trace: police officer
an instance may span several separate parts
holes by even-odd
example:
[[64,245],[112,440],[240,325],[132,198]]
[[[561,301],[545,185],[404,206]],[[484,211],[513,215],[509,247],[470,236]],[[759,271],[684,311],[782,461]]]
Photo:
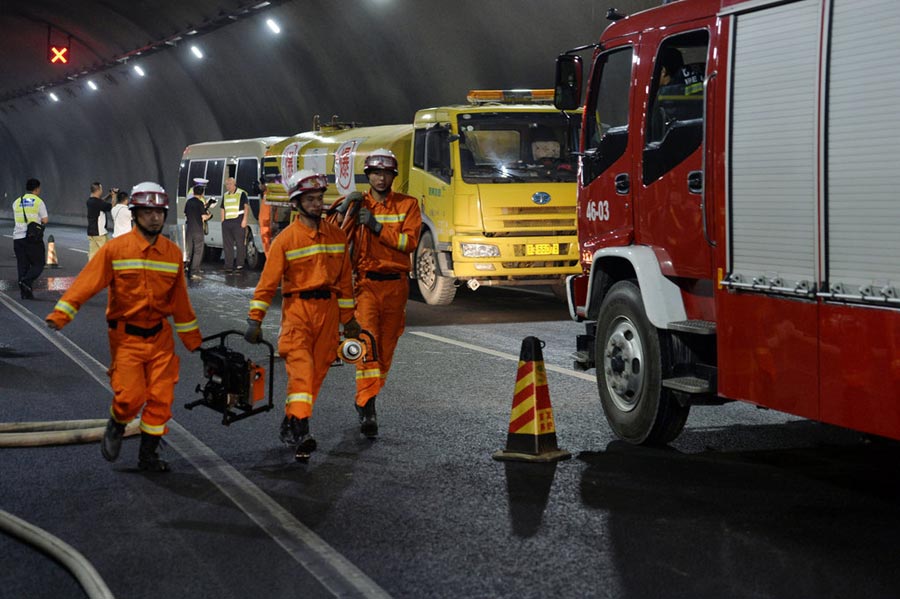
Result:
[[232,272],[235,267],[235,246],[237,250],[237,260],[236,267],[238,271],[243,270],[245,259],[245,238],[249,208],[246,192],[236,186],[236,181],[232,176],[225,180],[226,192],[223,196],[222,217],[222,233],[226,274]]
[[211,216],[207,208],[205,198],[205,187],[209,181],[204,178],[195,178],[192,196],[185,203],[184,209],[185,221],[185,248],[189,277],[194,280],[202,278],[202,272],[201,268],[204,249],[204,224]]
[[34,177],[26,181],[26,193],[12,202],[12,207],[14,219],[13,242],[17,264],[18,282],[22,299],[34,299],[32,285],[42,272],[45,264],[45,248],[43,238],[31,238],[27,236],[28,222],[38,222],[45,226],[48,221],[48,212],[45,204],[39,196],[41,189],[40,181]]

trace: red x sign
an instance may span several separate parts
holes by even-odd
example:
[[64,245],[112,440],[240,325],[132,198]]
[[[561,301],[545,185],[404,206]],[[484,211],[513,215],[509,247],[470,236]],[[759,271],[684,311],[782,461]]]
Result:
[[69,47],[59,47],[51,45],[49,48],[50,52],[49,57],[50,63],[64,64],[68,63],[68,53]]

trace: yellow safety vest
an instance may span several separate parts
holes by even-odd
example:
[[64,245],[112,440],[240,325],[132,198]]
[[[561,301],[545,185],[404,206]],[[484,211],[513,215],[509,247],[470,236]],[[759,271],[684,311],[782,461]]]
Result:
[[[43,202],[40,197],[29,193],[22,196],[13,203],[13,207],[15,223],[19,225],[25,225],[29,222],[40,222],[40,218],[39,209]],[[24,202],[24,209],[22,207]]]
[[241,189],[237,187],[233,193],[225,193],[223,196],[223,206],[225,213],[225,219],[232,219],[243,215],[244,210],[240,209],[240,201],[241,195],[246,193]]

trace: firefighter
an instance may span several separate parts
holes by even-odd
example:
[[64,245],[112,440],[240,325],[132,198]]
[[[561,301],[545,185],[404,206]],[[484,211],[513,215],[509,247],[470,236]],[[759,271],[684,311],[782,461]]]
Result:
[[200,347],[202,339],[195,314],[189,299],[183,270],[182,253],[178,246],[161,235],[168,209],[168,196],[160,185],[146,181],[133,187],[129,206],[136,226],[131,231],[104,244],[87,264],[46,318],[49,327],[59,331],[72,320],[85,302],[105,288],[109,288],[106,313],[111,357],[109,372],[114,397],[101,447],[102,456],[109,461],[115,461],[119,454],[125,426],[140,413],[141,438],[138,467],[143,471],[168,472],[168,464],[158,456],[160,437],[167,432],[179,369],[179,357],[175,354],[172,330],[167,318],[173,316],[175,330],[187,349],[192,351]]
[[278,344],[278,352],[284,359],[288,378],[285,413],[280,432],[282,442],[294,446],[296,461],[307,461],[317,446],[310,432],[309,422],[318,393],[336,354],[340,339],[339,324],[343,323],[345,337],[358,337],[361,328],[354,317],[354,304],[350,262],[346,236],[338,227],[321,219],[324,193],[327,188],[326,176],[307,170],[301,170],[292,176],[287,184],[290,199],[298,213],[298,218],[280,233],[271,243],[265,265],[250,305],[245,338],[249,343],[257,343],[262,339],[261,324],[280,283],[283,297],[281,331]]
[[[405,328],[406,306],[409,290],[408,276],[411,266],[410,256],[417,247],[421,225],[421,215],[416,198],[392,190],[393,181],[398,174],[398,160],[390,150],[382,148],[373,151],[365,158],[364,169],[371,189],[361,197],[355,228],[350,231],[354,257],[356,313],[360,326],[373,335],[378,355],[378,362],[364,361],[357,362],[356,383],[356,406],[362,434],[369,438],[377,437],[378,430],[375,401],[386,380],[398,340]],[[336,208],[339,213],[346,210],[351,199],[352,193]]]

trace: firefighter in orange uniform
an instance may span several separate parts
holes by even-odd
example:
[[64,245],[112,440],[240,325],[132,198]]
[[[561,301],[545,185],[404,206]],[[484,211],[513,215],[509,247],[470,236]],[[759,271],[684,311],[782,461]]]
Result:
[[[378,357],[377,363],[363,361],[357,362],[356,382],[357,386],[356,403],[362,434],[369,438],[377,437],[378,430],[375,401],[377,395],[384,385],[398,341],[405,328],[406,306],[409,290],[410,256],[417,247],[421,225],[421,214],[416,198],[392,190],[392,184],[398,173],[398,161],[390,150],[381,148],[374,151],[366,157],[364,170],[371,188],[360,200],[356,228],[350,233],[354,246],[353,261],[356,274],[355,291],[357,306],[356,316],[362,329],[371,332],[374,338]],[[336,207],[337,212],[346,211],[353,194]]]
[[335,359],[340,340],[339,324],[343,323],[345,337],[358,337],[360,328],[354,317],[354,304],[350,264],[346,236],[338,227],[321,219],[324,193],[327,187],[326,177],[309,170],[300,170],[287,183],[291,201],[298,212],[298,218],[277,235],[271,243],[264,268],[251,301],[245,338],[248,342],[255,343],[262,339],[261,324],[279,284],[282,288],[282,319],[278,350],[284,358],[288,377],[285,416],[281,426],[280,438],[284,443],[295,446],[296,461],[307,461],[316,447],[316,440],[310,435],[309,422],[318,393],[332,363]]
[[131,232],[108,241],[86,265],[46,319],[49,327],[58,330],[70,323],[83,304],[103,289],[109,286],[107,316],[111,358],[109,373],[114,396],[111,413],[101,445],[102,455],[109,461],[115,461],[119,454],[125,426],[140,413],[141,440],[138,465],[141,470],[168,472],[169,466],[158,454],[159,440],[166,432],[179,371],[179,359],[174,350],[174,341],[168,317],[173,316],[175,330],[188,350],[198,349],[202,340],[195,314],[187,294],[182,253],[178,246],[161,235],[168,209],[168,196],[160,185],[150,182],[137,184],[131,191],[130,209],[136,226]]

